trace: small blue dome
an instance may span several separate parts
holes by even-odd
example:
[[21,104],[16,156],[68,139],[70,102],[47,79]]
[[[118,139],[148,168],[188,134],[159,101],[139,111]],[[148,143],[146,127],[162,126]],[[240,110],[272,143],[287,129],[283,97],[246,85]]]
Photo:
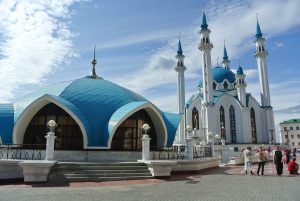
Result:
[[223,79],[227,79],[230,83],[233,83],[235,80],[235,75],[231,70],[223,68],[224,67],[216,67],[212,69],[213,80],[218,83],[221,83],[225,80]]
[[243,75],[244,74],[243,71],[242,67],[240,65],[237,70],[237,75]]

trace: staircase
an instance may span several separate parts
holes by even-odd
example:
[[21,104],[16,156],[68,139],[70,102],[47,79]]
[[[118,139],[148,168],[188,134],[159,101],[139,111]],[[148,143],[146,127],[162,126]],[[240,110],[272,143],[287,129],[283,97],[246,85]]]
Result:
[[78,182],[95,182],[110,181],[127,180],[146,179],[153,178],[147,167],[144,163],[132,162],[124,162],[98,163],[76,162],[59,162],[51,168],[51,171],[48,177],[48,181],[52,183]]

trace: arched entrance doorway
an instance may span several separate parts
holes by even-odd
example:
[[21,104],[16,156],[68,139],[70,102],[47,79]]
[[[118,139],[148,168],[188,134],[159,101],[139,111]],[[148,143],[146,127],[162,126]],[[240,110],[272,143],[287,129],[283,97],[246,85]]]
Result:
[[146,111],[145,110],[141,110],[133,114],[122,123],[117,129],[112,140],[111,149],[114,150],[138,150],[142,148],[142,144],[141,139],[143,134],[141,128],[144,123],[148,123],[151,128],[147,133],[151,139],[150,144],[151,147],[156,147],[157,145],[157,138],[155,128],[153,123],[150,117]]
[[49,103],[40,110],[32,119],[27,127],[24,135],[23,144],[45,144],[46,140],[45,136],[48,131],[46,124],[49,120],[54,120],[57,122],[58,126],[55,131],[56,138],[55,143],[55,149],[66,150],[79,150],[83,149],[83,136],[80,128],[76,121],[66,112],[58,106],[52,103]]

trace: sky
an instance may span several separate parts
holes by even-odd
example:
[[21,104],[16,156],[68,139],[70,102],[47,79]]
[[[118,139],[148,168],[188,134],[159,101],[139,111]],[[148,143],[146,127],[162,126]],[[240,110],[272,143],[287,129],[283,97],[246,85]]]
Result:
[[266,39],[266,48],[269,52],[268,65],[271,99],[274,110],[276,129],[278,133],[278,123],[291,118],[300,118],[300,95],[299,91],[300,79],[300,68],[298,62],[300,50],[300,20],[299,16],[300,0],[252,0],[246,1],[230,0],[218,1],[190,0],[186,1],[178,0],[112,0],[108,1],[100,0],[21,0],[0,0],[0,102],[14,102],[23,96],[38,89],[51,84],[80,78],[90,74],[92,66],[91,61],[95,44],[97,63],[96,69],[99,76],[128,88],[144,96],[164,111],[177,112],[177,99],[176,88],[177,76],[174,70],[178,39],[180,35],[185,58],[186,99],[197,92],[197,86],[201,76],[201,56],[197,46],[200,38],[199,33],[203,8],[206,14],[208,25],[211,31],[211,40],[214,45],[212,52],[213,67],[217,65],[217,58],[223,56],[223,47],[225,38],[231,69],[235,72],[239,61],[245,72],[247,85],[246,91],[260,101],[257,65],[253,54],[255,50],[254,38],[256,31],[256,17],[257,13],[263,35]]

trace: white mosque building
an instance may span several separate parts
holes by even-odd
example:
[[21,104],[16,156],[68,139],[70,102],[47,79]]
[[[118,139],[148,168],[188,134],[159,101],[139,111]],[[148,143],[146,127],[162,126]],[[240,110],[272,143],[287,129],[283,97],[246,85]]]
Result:
[[198,92],[190,97],[185,105],[185,95],[184,72],[186,68],[184,64],[184,57],[180,40],[179,41],[177,55],[177,63],[175,70],[178,74],[178,110],[185,118],[182,119],[178,128],[174,144],[185,144],[186,133],[185,128],[189,127],[194,130],[194,135],[201,136],[206,140],[210,137],[218,136],[218,138],[227,144],[244,143],[268,143],[273,141],[274,121],[273,111],[271,104],[268,78],[267,59],[268,53],[264,46],[265,39],[260,28],[259,22],[257,21],[255,40],[256,51],[254,56],[257,61],[260,85],[261,104],[247,91],[246,77],[241,66],[238,67],[236,73],[232,72],[229,65],[230,63],[225,45],[224,46],[223,66],[218,65],[212,69],[211,58],[211,52],[213,45],[210,39],[210,35],[211,31],[208,26],[204,12],[200,33],[201,40],[198,47],[200,51],[202,59],[202,78],[199,83]]

